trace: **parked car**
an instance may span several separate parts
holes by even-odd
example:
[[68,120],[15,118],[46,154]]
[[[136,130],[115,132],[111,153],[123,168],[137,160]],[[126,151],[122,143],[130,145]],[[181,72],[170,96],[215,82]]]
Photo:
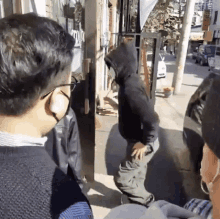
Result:
[[167,68],[165,62],[164,63],[165,57],[160,54],[159,55],[159,60],[158,65],[157,78],[166,78],[167,72]]
[[208,59],[212,57],[214,57],[216,48],[216,46],[212,45],[200,45],[200,46],[197,53],[196,57],[196,61],[195,62],[200,64],[201,66],[206,65],[208,65]]
[[220,69],[220,46],[216,46],[215,55],[214,57],[209,58],[208,62],[209,64],[210,70],[215,71],[219,71]]
[[[167,69],[166,65],[164,61],[165,60],[165,56],[162,56],[162,54],[159,54],[158,68],[157,73],[157,79],[162,78],[166,78],[167,73]],[[151,68],[152,66],[152,54],[148,54],[147,57],[147,64],[148,68]]]

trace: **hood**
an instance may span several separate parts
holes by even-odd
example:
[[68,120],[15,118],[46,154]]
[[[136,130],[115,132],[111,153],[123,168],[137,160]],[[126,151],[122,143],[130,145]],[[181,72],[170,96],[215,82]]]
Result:
[[135,47],[135,42],[133,39],[132,41],[124,42],[119,45],[116,49],[112,51],[104,58],[105,62],[109,69],[112,67],[114,69],[115,75],[115,81],[120,85],[124,84],[124,81],[132,74],[136,74],[138,65],[137,62],[137,51]]

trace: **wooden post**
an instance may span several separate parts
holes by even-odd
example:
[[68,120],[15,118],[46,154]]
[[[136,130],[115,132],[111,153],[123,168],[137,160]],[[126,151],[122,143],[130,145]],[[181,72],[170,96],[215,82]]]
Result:
[[149,96],[150,96],[150,90],[149,77],[149,73],[147,65],[146,49],[145,45],[144,47],[144,41],[142,45],[142,51],[141,49],[142,53],[143,60],[144,72],[145,79],[146,91]]

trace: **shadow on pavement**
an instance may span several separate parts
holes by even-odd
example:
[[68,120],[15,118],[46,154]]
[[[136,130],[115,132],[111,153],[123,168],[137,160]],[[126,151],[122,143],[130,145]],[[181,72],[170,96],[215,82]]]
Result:
[[[95,181],[89,186],[93,189],[99,193],[101,193],[102,194],[98,194],[86,195],[91,205],[99,206],[111,209],[121,204],[121,193],[118,191],[107,187],[101,183],[96,181]],[[85,194],[87,193],[86,191]]]
[[120,163],[124,158],[126,154],[126,150],[127,142],[120,134],[118,128],[118,124],[114,124],[109,134],[108,140],[107,140],[105,157],[107,170],[107,174],[110,175],[115,175],[115,174],[118,169]]
[[[166,200],[172,203],[182,206],[191,198],[205,198],[200,188],[200,177],[190,168],[189,159],[190,154],[186,147],[182,148],[178,148],[178,146],[181,147],[180,141],[182,141],[182,132],[175,130],[171,130],[160,128],[159,134],[160,148],[155,155],[148,165],[148,169],[146,175],[145,186],[147,190],[155,195],[156,200]],[[106,147],[106,163],[107,171],[109,175],[114,175],[118,169],[118,166],[125,156],[126,145],[126,141],[121,137],[118,131],[118,126],[117,124],[112,127],[110,132]],[[182,159],[180,163],[180,159]]]
[[[204,140],[202,138],[199,134],[190,128],[185,128],[184,126],[184,132],[187,137],[188,138],[184,138],[184,141],[185,141],[187,146],[189,149],[190,153],[190,157],[192,161],[195,172],[199,173],[200,172],[201,164],[203,153]],[[184,137],[184,135],[182,136]]]
[[160,148],[159,149],[149,164],[148,167],[145,184],[146,189],[155,195],[156,200],[165,200],[178,205],[183,206],[186,202],[187,197],[185,191],[183,187],[183,177],[177,168],[177,164],[175,162],[174,156],[175,156],[174,152],[169,144],[169,140],[167,138],[167,131],[172,132],[172,136],[176,136],[176,132],[180,132],[175,130],[167,130],[160,128],[159,135]]

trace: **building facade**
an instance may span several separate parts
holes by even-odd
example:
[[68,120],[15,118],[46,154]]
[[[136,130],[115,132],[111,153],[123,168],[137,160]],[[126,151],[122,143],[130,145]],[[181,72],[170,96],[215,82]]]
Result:
[[213,0],[213,5],[211,18],[211,22],[210,29],[213,33],[213,44],[218,45],[220,45],[220,4],[219,0]]

